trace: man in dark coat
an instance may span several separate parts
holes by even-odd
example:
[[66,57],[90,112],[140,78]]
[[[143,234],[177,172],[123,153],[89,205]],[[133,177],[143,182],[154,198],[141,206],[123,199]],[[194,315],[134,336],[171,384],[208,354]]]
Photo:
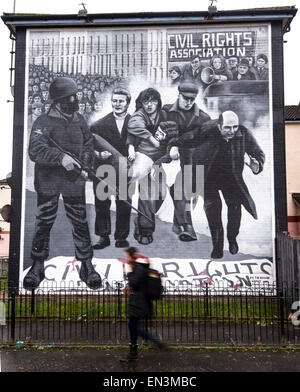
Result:
[[[162,110],[162,115],[166,121],[173,121],[177,124],[179,136],[170,151],[171,159],[180,158],[181,173],[178,173],[175,183],[179,181],[180,176],[182,175],[182,196],[181,200],[177,200],[174,196],[174,186],[171,187],[170,191],[174,204],[174,209],[173,230],[178,236],[181,241],[189,241],[198,240],[193,227],[191,215],[191,200],[186,198],[183,188],[184,180],[184,165],[190,165],[195,166],[193,160],[193,155],[195,148],[195,139],[200,132],[201,128],[205,122],[210,120],[209,115],[200,110],[195,101],[199,91],[197,86],[189,82],[183,82],[178,86],[179,95],[177,101],[173,104],[165,105]],[[195,175],[190,179],[194,184]]]
[[[71,223],[76,259],[81,262],[80,277],[90,288],[95,289],[101,287],[101,278],[92,265],[93,252],[86,215],[85,188],[85,180],[81,175],[88,176],[83,168],[92,166],[94,153],[93,144],[93,138],[83,117],[77,113],[78,103],[76,96],[77,88],[76,84],[72,79],[63,77],[54,80],[50,87],[50,97],[54,101],[48,113],[41,116],[33,123],[29,146],[29,157],[35,164],[35,172],[34,183],[37,194],[37,205],[38,209],[31,254],[33,265],[24,278],[24,288],[29,289],[35,289],[45,277],[44,270],[44,262],[49,256],[50,231],[55,221],[57,213],[59,196],[62,195],[67,217]],[[76,160],[67,152],[80,159],[85,167],[80,167]],[[65,154],[52,142],[50,138],[66,152]]]
[[[122,157],[126,160],[128,155],[128,148],[126,144],[128,129],[128,123],[130,116],[127,112],[131,97],[129,92],[122,88],[118,88],[113,91],[111,99],[112,107],[113,111],[101,119],[91,125],[91,132],[95,135],[95,147],[98,152],[98,157],[96,167],[102,164],[113,165],[120,179],[119,166],[119,162]],[[111,202],[110,198],[101,201],[97,196],[97,188],[98,182],[94,182],[95,204],[96,215],[95,228],[95,234],[100,236],[99,241],[94,245],[94,249],[102,249],[110,245],[111,223],[110,210]],[[131,205],[116,197],[116,211],[115,246],[124,248],[129,246],[127,239],[130,228],[130,223]],[[129,195],[127,200],[131,202]]]
[[201,63],[201,58],[197,55],[196,54],[191,60],[190,64],[184,67],[182,73],[182,80],[187,82],[191,82],[197,85],[202,88],[202,89],[206,87],[201,78],[201,73],[204,68],[204,67]]
[[227,111],[220,115],[219,119],[210,121],[203,126],[199,146],[194,153],[194,160],[196,164],[205,166],[204,199],[204,208],[208,221],[213,243],[213,250],[211,254],[211,258],[222,258],[224,238],[223,227],[221,218],[222,204],[219,191],[221,191],[228,208],[228,213],[227,236],[229,244],[229,250],[232,255],[238,253],[238,245],[236,239],[239,232],[241,217],[241,205],[257,220],[257,214],[255,204],[243,179],[244,159],[246,153],[250,158],[250,166],[254,174],[259,174],[263,169],[265,159],[265,155],[252,134],[249,130],[239,124],[239,119],[235,112]]

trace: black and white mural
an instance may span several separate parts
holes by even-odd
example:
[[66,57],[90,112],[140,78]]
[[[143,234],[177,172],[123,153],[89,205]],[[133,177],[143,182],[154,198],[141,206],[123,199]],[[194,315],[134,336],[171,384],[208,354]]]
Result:
[[273,250],[274,227],[273,176],[273,162],[270,25],[247,25],[135,28],[106,30],[102,28],[47,30],[27,30],[25,129],[23,180],[23,207],[20,279],[25,289],[32,290],[40,286],[58,289],[62,283],[76,290],[87,287],[92,290],[109,288],[124,279],[123,249],[133,245],[151,259],[154,266],[162,272],[169,288],[179,284],[194,287],[219,285],[233,289],[273,284],[275,277]]

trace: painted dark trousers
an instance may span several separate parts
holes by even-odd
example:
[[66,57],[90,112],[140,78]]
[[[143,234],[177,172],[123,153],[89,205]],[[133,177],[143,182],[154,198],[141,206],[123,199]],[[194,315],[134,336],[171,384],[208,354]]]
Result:
[[[184,191],[184,184],[190,181],[191,190],[194,190],[195,186],[195,167],[193,164],[193,154],[195,150],[194,148],[180,148],[179,151],[180,155],[180,159],[181,171],[177,174],[176,178],[175,183],[179,184],[181,176],[181,185],[180,183],[181,191],[181,197],[180,201],[175,199],[174,188],[174,184],[170,189],[170,194],[173,200],[174,206],[174,215],[173,220],[174,224],[181,226],[181,225],[186,224],[192,225],[191,208],[191,199],[188,199]],[[185,171],[184,169],[185,165],[189,165],[193,167],[192,175],[189,179],[185,179]]]
[[[101,167],[101,165],[108,165],[114,168],[116,175],[116,183],[114,187],[119,184],[119,178],[127,178],[127,169],[128,167],[127,158],[125,157],[109,143],[104,139],[98,135],[97,140],[97,147],[102,151],[108,151],[112,154],[107,160],[99,160],[97,164]],[[100,200],[97,196],[97,191],[98,182],[94,181],[93,186],[95,198],[95,210],[96,214],[95,225],[95,234],[99,236],[106,236],[111,234],[111,215],[110,211],[111,203],[110,197],[104,200]],[[116,197],[116,219],[114,236],[116,240],[124,240],[128,237],[130,229],[131,199],[128,193],[128,187],[127,190],[127,200],[130,204],[129,205],[125,202]],[[99,178],[105,179],[105,176]]]
[[[111,215],[110,211],[111,201],[110,199],[100,200],[95,196],[95,209],[96,213],[95,228],[95,234],[99,236],[105,236],[111,234]],[[116,218],[114,238],[120,240],[124,240],[128,237],[130,229],[130,225],[131,205],[129,205],[123,200],[119,200],[116,197]],[[128,196],[129,203],[132,203]],[[95,184],[94,186],[94,193],[95,191]]]
[[[82,261],[84,262],[92,260],[93,256],[93,249],[91,243],[89,230],[86,215],[86,210],[85,197],[84,192],[81,196],[77,195],[73,196],[62,194],[66,215],[72,226],[72,232],[75,249],[75,256],[78,261]],[[59,193],[51,195],[45,195],[38,192],[37,207],[37,212],[34,237],[33,240],[31,255],[32,260],[43,261],[47,259],[49,254],[50,231],[56,219],[58,207]]]
[[222,202],[220,197],[219,190],[221,191],[228,209],[227,220],[227,237],[229,241],[234,240],[238,237],[241,220],[241,206],[242,202],[237,189],[234,185],[235,181],[232,177],[221,180],[216,180],[212,175],[206,182],[204,188],[204,207],[212,237],[213,238],[216,232],[220,232],[223,239],[222,210]]

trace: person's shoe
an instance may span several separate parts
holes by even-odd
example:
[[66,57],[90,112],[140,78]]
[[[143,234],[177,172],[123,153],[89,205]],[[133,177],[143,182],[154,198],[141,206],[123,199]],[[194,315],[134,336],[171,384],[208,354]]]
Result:
[[185,242],[197,240],[197,237],[192,225],[190,224],[183,224],[183,230],[178,236],[180,240]]
[[144,233],[139,230],[137,218],[134,221],[135,227],[134,234],[134,238],[135,238],[137,242],[143,245],[148,245],[153,242],[153,237],[151,233],[149,232],[144,232]]
[[102,281],[100,275],[95,271],[94,267],[91,262],[92,261],[84,261],[86,262],[81,262],[81,266],[79,274],[81,280],[86,283],[86,284],[90,289],[95,290],[100,288],[102,283]]
[[230,241],[229,242],[229,249],[230,253],[234,255],[238,253],[239,249],[238,245],[236,240],[232,240]]
[[26,290],[35,290],[45,278],[44,267],[44,261],[33,261],[33,265],[32,266],[24,278],[23,283],[23,285]]
[[138,353],[137,348],[138,350],[138,345],[130,345],[129,348],[129,352],[126,357],[120,358],[120,361],[123,362],[127,362],[133,360],[137,360],[138,358]]
[[156,346],[161,350],[163,350],[167,349],[167,345],[165,343],[158,339],[156,339],[153,341]]
[[179,224],[173,223],[172,227],[172,231],[177,235],[179,235],[182,231],[182,230],[181,226],[177,225]]
[[224,258],[223,257],[223,251],[222,249],[214,248],[212,252],[211,253],[211,258],[216,259]]
[[110,246],[110,240],[109,236],[100,236],[100,238],[98,242],[94,245],[93,244],[93,249],[97,250],[99,249],[103,249],[108,246]]
[[128,241],[123,239],[124,240],[119,240],[121,239],[117,240],[116,239],[115,246],[115,247],[120,248],[125,248],[129,247],[129,243]]

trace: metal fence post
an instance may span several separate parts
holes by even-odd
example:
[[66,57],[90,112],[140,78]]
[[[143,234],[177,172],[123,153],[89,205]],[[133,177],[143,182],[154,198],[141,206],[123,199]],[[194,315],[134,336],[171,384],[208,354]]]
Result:
[[209,315],[209,311],[208,296],[208,285],[209,284],[205,283],[205,300],[204,298],[205,302],[205,316],[207,317]]
[[13,286],[12,285],[10,292],[11,313],[11,324],[10,333],[11,337],[10,338],[11,344],[14,344],[15,342],[15,304],[16,288]]
[[281,341],[285,338],[285,334],[284,317],[284,295],[283,288],[283,284],[282,282],[279,294],[280,313],[280,317],[281,333]]
[[122,295],[121,291],[121,287],[122,283],[121,282],[117,282],[117,290],[118,306],[118,317],[122,318],[121,317],[121,295]]
[[35,306],[35,292],[34,288],[31,292],[31,315],[33,315]]

